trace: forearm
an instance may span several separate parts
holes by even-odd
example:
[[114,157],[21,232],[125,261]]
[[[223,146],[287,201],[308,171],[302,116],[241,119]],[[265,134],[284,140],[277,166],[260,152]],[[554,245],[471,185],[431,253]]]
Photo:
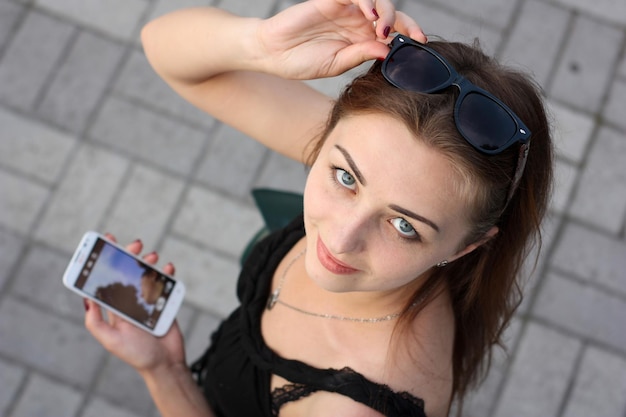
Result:
[[147,58],[159,75],[169,82],[193,84],[203,82],[217,74],[239,70],[260,70],[257,66],[260,62],[256,40],[255,31],[260,19],[239,17],[219,9],[206,7],[180,10],[158,18],[146,25],[142,31],[142,41]]
[[152,397],[162,417],[214,417],[215,415],[211,409],[196,383],[193,379],[189,370],[185,365],[182,364],[171,367],[164,367],[157,370],[142,372],[141,374]]
[[197,107],[221,121],[230,125],[272,149],[299,161],[303,156],[303,151],[313,135],[326,118],[332,104],[331,99],[301,82],[281,78],[272,67],[281,67],[274,60],[263,54],[258,37],[259,19],[238,17],[218,9],[210,8],[198,8],[174,12],[149,23],[142,32],[142,39],[146,55],[155,70],[178,94]]

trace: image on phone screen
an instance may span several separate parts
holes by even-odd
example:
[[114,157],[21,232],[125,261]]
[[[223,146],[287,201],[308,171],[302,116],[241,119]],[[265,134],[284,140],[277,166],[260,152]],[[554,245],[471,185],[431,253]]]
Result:
[[75,283],[75,287],[99,300],[149,328],[153,329],[159,318],[174,286],[174,281],[146,264],[128,255],[121,250],[103,240],[98,238],[89,254]]

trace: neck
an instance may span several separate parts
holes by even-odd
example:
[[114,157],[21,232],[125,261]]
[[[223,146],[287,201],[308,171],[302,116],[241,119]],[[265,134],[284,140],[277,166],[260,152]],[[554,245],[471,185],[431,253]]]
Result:
[[378,323],[396,319],[422,284],[423,279],[417,279],[402,287],[386,291],[361,291],[339,292],[331,291],[321,287],[307,274],[302,254],[302,249],[295,249],[289,256],[289,260],[283,273],[287,274],[279,280],[280,294],[278,298],[278,302],[302,313],[319,317],[340,319],[344,321],[357,321]]

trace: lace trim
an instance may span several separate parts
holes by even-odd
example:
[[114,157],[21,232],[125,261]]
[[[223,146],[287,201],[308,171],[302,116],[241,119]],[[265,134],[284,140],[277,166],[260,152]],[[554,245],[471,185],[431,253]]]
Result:
[[[379,388],[378,395],[374,398],[370,398],[370,403],[364,402],[362,403],[378,411],[387,410],[389,407],[389,401],[397,406],[398,400],[405,402],[423,411],[425,404],[423,400],[406,391],[397,392],[392,390],[388,385],[371,383]],[[271,393],[272,405],[272,412],[273,416],[278,416],[280,409],[284,404],[301,399],[321,390],[336,392],[335,390],[322,389],[299,383],[291,383],[283,386],[275,388]],[[337,375],[352,376],[363,378],[361,374],[349,367],[345,367],[340,370],[336,371]],[[358,398],[351,398],[360,402]]]
[[278,416],[281,407],[288,402],[296,401],[300,399],[308,396],[317,391],[318,389],[302,384],[287,384],[282,387],[278,387],[273,390],[271,394],[272,400],[272,416]]

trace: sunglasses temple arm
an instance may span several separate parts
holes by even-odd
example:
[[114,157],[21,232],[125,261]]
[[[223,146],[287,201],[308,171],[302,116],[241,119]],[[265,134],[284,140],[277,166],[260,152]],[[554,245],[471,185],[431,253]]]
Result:
[[502,211],[505,211],[514,194],[517,189],[522,176],[524,172],[530,146],[530,142],[526,142],[520,146],[516,170],[510,187],[508,193],[505,205]]

